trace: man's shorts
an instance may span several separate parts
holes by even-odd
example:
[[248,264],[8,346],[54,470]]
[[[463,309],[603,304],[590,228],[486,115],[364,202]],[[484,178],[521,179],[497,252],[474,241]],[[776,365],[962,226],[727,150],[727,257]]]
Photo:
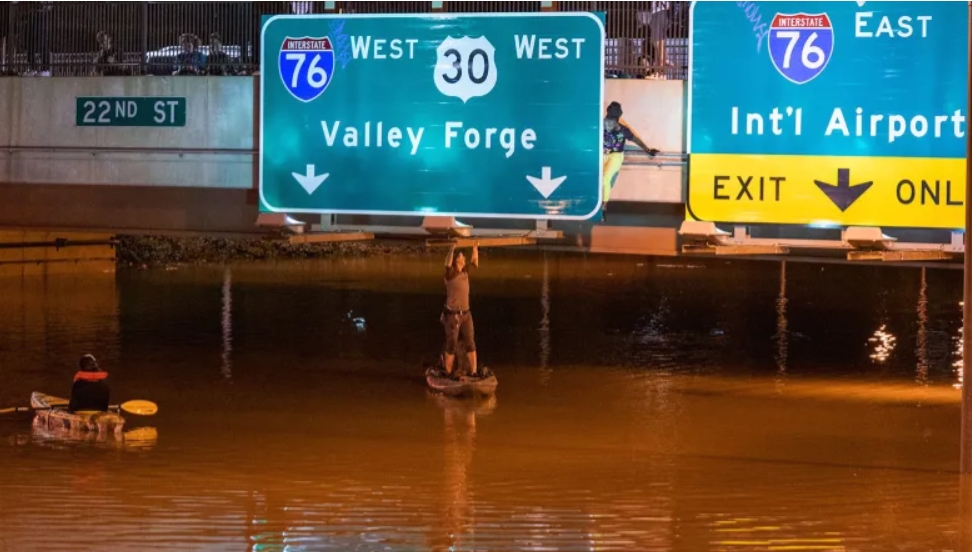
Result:
[[474,327],[472,315],[470,311],[466,311],[462,313],[452,313],[445,311],[442,316],[442,320],[445,331],[445,353],[449,355],[456,354],[457,345],[461,339],[466,352],[475,352]]

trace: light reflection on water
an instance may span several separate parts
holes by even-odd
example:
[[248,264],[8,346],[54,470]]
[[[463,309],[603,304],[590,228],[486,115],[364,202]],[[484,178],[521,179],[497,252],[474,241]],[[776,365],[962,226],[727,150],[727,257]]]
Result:
[[549,261],[545,254],[543,260],[543,273],[542,286],[540,295],[541,311],[542,314],[539,331],[540,335],[540,360],[539,364],[540,370],[547,373],[550,356],[550,282]]
[[[549,253],[525,260],[487,255],[472,283],[479,347],[502,381],[494,400],[475,403],[430,395],[422,386],[419,364],[439,347],[440,263],[381,259],[123,274],[113,277],[0,283],[0,305],[9,316],[0,339],[0,369],[7,367],[0,405],[18,404],[33,390],[65,390],[78,350],[104,351],[118,397],[149,398],[161,405],[139,447],[111,447],[101,443],[62,443],[32,432],[28,418],[0,420],[0,496],[18,507],[0,509],[0,551],[21,550],[936,550],[959,549],[957,457],[960,339],[956,354],[933,355],[935,333],[960,327],[952,273],[931,270],[839,268],[783,263],[693,265],[686,271],[675,261],[568,259]],[[867,370],[868,362],[881,362],[881,374]],[[915,348],[893,346],[915,339]]]
[[928,312],[927,281],[926,268],[921,267],[921,281],[917,304],[918,324],[916,339],[916,344],[917,372],[916,381],[921,384],[927,383],[929,366],[928,345]]
[[786,309],[788,301],[786,293],[786,261],[780,262],[779,294],[776,300],[776,331],[774,337],[776,344],[777,386],[780,391],[785,384],[787,363],[787,353],[789,337],[788,326],[788,319]]
[[221,312],[222,316],[221,320],[222,334],[222,361],[221,372],[224,378],[229,379],[232,377],[231,357],[232,345],[232,283],[231,270],[228,266],[224,271],[224,275],[222,289],[222,308]]
[[896,345],[897,338],[888,331],[886,324],[882,324],[874,333],[873,337],[869,338],[869,342],[873,344],[873,351],[869,357],[879,363],[886,362],[894,350]]
[[[961,323],[958,327],[958,335],[953,339],[954,347],[954,355],[955,359],[952,364],[955,376],[955,381],[953,385],[956,389],[961,389],[963,382],[964,358],[963,342],[964,336],[964,329]],[[962,314],[964,307],[964,301],[959,301],[959,313]]]

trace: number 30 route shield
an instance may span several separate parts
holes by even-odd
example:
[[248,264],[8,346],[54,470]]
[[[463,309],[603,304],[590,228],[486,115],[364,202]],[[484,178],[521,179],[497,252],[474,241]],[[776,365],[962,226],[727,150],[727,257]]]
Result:
[[497,66],[488,64],[490,59],[495,59],[495,49],[486,37],[471,38],[466,36],[458,39],[449,36],[437,48],[438,59],[433,77],[437,88],[444,95],[460,98],[464,104],[474,97],[486,96],[495,87],[497,79]]
[[318,38],[307,37],[299,38],[285,38],[280,50],[278,63],[280,75],[287,90],[297,99],[304,102],[312,101],[321,95],[327,88],[331,81],[335,64],[335,57],[330,38],[325,36]]
[[834,44],[834,34],[830,19],[826,13],[810,14],[803,13],[791,14],[776,13],[768,34],[769,54],[773,64],[783,77],[796,84],[805,84],[820,75],[826,67],[832,55]]

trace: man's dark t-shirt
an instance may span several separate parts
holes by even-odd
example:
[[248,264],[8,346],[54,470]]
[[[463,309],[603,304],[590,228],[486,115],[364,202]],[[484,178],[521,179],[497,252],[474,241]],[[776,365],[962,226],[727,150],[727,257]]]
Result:
[[469,294],[470,294],[469,275],[469,269],[471,265],[466,265],[460,272],[451,266],[445,268],[446,303],[445,308],[451,311],[466,311],[470,309]]

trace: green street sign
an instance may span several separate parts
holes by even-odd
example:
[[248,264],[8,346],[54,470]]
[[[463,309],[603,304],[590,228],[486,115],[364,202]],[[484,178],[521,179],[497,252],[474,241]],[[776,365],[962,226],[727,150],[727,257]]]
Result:
[[333,14],[277,15],[263,19],[260,82],[259,186],[262,208],[277,212],[471,216],[488,218],[589,219],[601,205],[604,62],[604,26],[597,14],[580,12],[486,14]]
[[76,97],[76,126],[154,127],[186,127],[187,102],[185,97]]

